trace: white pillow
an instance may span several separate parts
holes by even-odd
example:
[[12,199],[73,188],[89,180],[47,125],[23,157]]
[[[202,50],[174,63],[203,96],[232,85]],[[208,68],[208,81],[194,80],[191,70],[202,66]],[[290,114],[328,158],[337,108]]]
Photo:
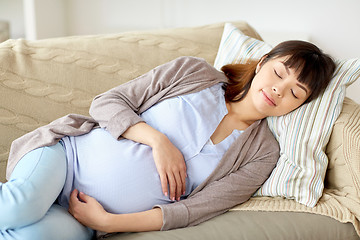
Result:
[[[345,95],[345,88],[359,78],[360,74],[360,59],[350,59],[352,60],[336,61],[336,66],[335,75],[324,93],[316,99],[286,115],[279,117],[269,117],[267,118],[270,129],[278,141],[280,146],[280,157],[276,166],[269,178],[264,184],[255,194],[255,196],[282,196],[287,198],[294,199],[298,202],[310,207],[314,207],[321,196],[324,186],[324,180],[328,162],[328,159],[325,153],[325,148],[329,140],[333,125],[340,113]],[[243,63],[250,59],[259,59],[265,54],[271,50],[271,46],[263,42],[244,35],[241,31],[228,22],[225,26],[218,53],[214,65],[219,70],[223,65],[231,63]]]

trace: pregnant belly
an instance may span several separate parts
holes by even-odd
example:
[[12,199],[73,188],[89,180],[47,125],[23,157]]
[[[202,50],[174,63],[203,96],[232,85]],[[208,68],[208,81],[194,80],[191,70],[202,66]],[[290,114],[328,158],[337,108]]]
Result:
[[160,180],[153,160],[151,147],[125,139],[119,141],[114,139],[108,132],[102,129],[95,129],[91,133],[76,138],[77,158],[74,162],[74,187],[93,197],[99,201],[107,211],[114,213],[129,213],[142,211],[150,209],[157,204],[162,204],[170,202],[169,198],[163,195]]

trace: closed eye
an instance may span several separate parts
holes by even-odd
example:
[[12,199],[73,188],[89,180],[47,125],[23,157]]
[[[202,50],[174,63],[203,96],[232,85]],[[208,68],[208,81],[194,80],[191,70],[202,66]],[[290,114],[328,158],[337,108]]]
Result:
[[294,97],[294,98],[298,99],[299,98],[295,95],[293,90],[291,90],[291,92]]
[[281,79],[283,78],[278,74],[276,70],[274,68],[274,72],[278,78],[279,77]]

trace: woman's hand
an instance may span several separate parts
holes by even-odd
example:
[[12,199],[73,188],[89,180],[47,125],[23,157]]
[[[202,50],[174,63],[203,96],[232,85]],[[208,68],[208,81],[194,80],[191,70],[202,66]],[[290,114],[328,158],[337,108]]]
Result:
[[[173,200],[179,200],[182,194],[184,194],[186,190],[186,165],[182,154],[171,142],[167,137],[167,136],[153,128],[149,125],[143,122],[140,122],[127,129],[127,131],[122,134],[122,136],[133,141],[145,144],[151,147],[153,152],[153,156],[157,170],[160,176],[161,184],[163,193],[168,196]],[[168,187],[169,185],[170,196],[168,192]]]
[[71,194],[69,205],[69,212],[82,224],[96,230],[108,233],[115,232],[139,232],[160,230],[163,224],[162,216],[162,212],[160,208],[156,208],[146,211],[127,214],[113,214],[106,212],[99,202],[93,198],[75,189]]
[[[185,194],[186,188],[186,165],[182,154],[171,142],[165,135],[160,142],[152,146],[153,156],[156,167],[160,177],[162,189],[163,193],[167,196],[169,196],[171,200],[180,200],[181,195]],[[168,192],[168,187],[169,185],[170,196]]]
[[93,198],[81,192],[80,193],[75,188],[71,194],[70,198],[69,207],[69,211],[78,221],[84,225],[96,230],[107,232],[109,213],[105,211],[99,202]]

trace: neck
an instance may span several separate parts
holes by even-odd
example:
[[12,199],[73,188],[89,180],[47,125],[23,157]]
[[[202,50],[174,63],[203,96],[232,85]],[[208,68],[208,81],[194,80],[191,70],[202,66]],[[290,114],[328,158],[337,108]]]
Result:
[[243,100],[236,102],[228,102],[226,103],[229,114],[229,115],[233,115],[239,121],[243,122],[249,125],[249,126],[253,123],[257,121],[266,117],[256,111],[252,104],[247,100],[246,96]]

